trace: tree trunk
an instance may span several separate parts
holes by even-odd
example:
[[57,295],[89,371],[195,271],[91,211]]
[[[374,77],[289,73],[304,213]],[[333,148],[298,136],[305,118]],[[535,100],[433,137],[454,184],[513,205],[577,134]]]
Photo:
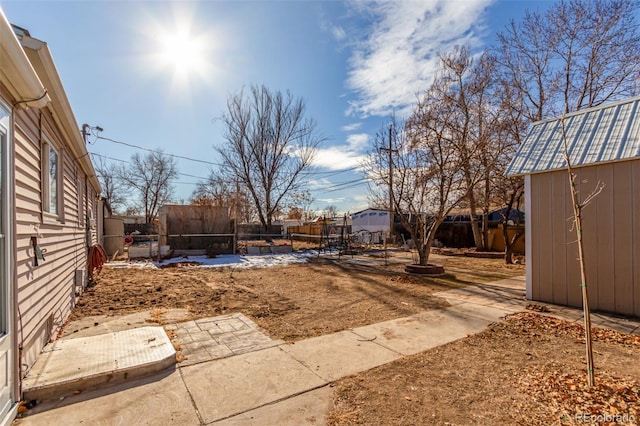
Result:
[[508,239],[508,225],[505,223],[503,223],[503,235],[505,242],[505,264],[513,264],[513,258],[514,248],[519,239],[525,234],[521,231],[517,231],[512,239]]
[[505,249],[505,253],[504,260],[505,258],[505,263],[509,265],[513,264],[513,251],[512,247],[508,247]]
[[436,232],[443,221],[444,217],[435,220],[431,225],[426,235],[426,237],[423,241],[422,249],[418,250],[420,262],[419,264],[422,266],[427,266],[432,246],[435,239]]
[[418,264],[422,266],[426,266],[428,262],[430,251],[430,247],[429,247],[425,244],[420,244],[420,245],[416,247],[418,252],[419,259],[419,263]]
[[485,247],[483,239],[483,235],[478,224],[475,213],[475,209],[471,211],[470,215],[471,219],[471,225],[474,241],[475,246],[478,251],[484,251]]
[[475,197],[470,193],[467,198],[469,202],[469,210],[471,226],[474,239],[474,243],[477,250],[482,251],[485,249],[484,241],[483,240],[481,231],[476,217],[477,209]]
[[482,235],[484,249],[488,251],[492,249],[489,245],[489,213],[486,209],[485,211],[484,209],[482,219],[483,219],[482,224]]

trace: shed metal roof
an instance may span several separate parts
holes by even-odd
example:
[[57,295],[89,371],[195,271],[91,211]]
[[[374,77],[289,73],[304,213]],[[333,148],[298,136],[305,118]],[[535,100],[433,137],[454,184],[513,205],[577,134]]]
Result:
[[[640,96],[621,101],[575,112],[563,117],[572,167],[576,167],[599,163],[610,162],[640,157]],[[533,123],[532,128],[505,172],[506,176],[513,176],[536,173],[566,168],[562,130],[562,117]]]

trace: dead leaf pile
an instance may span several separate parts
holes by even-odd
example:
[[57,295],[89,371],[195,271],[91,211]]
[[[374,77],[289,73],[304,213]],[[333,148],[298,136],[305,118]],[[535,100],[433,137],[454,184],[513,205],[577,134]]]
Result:
[[[631,378],[613,376],[604,370],[597,370],[594,388],[589,388],[586,379],[587,375],[585,369],[572,368],[568,370],[566,364],[552,363],[542,366],[531,366],[518,381],[521,391],[531,396],[563,424],[597,423],[602,424],[636,424],[640,419],[640,384]],[[584,325],[552,317],[528,312],[511,315],[507,318],[508,322],[517,327],[520,333],[532,336],[546,334],[573,338],[578,343],[584,343]],[[592,327],[592,339],[596,341],[640,349],[640,336],[626,335],[614,330],[597,327]]]
[[[518,327],[520,332],[526,335],[535,335],[541,333],[550,333],[556,335],[565,335],[575,338],[578,343],[584,343],[584,326],[580,323],[575,323],[549,316],[541,315],[534,313],[523,312],[508,316],[507,320],[514,323]],[[640,348],[640,336],[625,334],[610,329],[592,326],[592,337],[593,341],[636,347]]]
[[563,367],[558,364],[555,374],[551,374],[548,368],[534,368],[527,372],[519,381],[520,390],[531,396],[553,413],[556,418],[568,424],[579,423],[591,423],[587,419],[595,420],[600,424],[635,424],[640,418],[640,386],[636,381],[629,378],[614,377],[605,372],[598,371],[596,375],[595,386],[590,389],[586,382],[586,372],[568,372],[557,374]]
[[526,310],[530,310],[538,312],[544,312],[546,313],[550,312],[549,308],[547,306],[538,304],[530,303],[525,306]]

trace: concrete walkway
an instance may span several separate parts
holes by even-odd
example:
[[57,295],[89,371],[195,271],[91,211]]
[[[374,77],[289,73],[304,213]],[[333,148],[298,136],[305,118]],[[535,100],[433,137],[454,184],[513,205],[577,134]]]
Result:
[[[197,362],[184,362],[174,369],[146,378],[126,382],[111,388],[84,392],[34,407],[29,416],[15,421],[19,425],[80,424],[103,425],[323,425],[332,402],[332,388],[327,385],[336,380],[479,332],[506,314],[523,310],[528,302],[524,298],[524,280],[517,278],[443,292],[437,295],[446,298],[452,306],[442,309],[423,312],[409,317],[392,320],[288,344],[269,340],[248,318],[238,315],[177,324],[175,330],[169,330],[182,345],[192,344],[186,360],[195,353]],[[640,334],[640,322],[595,315],[594,323]],[[572,320],[580,320],[580,311],[550,306],[551,314]],[[254,344],[247,345],[230,338],[220,338],[224,331],[241,338],[244,333]]]

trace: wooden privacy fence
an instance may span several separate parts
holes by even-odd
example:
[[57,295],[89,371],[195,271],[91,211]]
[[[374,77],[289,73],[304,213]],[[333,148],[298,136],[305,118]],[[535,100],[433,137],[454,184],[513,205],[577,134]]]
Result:
[[234,222],[229,216],[229,207],[181,205],[165,205],[158,212],[161,244],[170,246],[173,251],[204,250],[212,254],[226,254],[235,252],[235,242]]

